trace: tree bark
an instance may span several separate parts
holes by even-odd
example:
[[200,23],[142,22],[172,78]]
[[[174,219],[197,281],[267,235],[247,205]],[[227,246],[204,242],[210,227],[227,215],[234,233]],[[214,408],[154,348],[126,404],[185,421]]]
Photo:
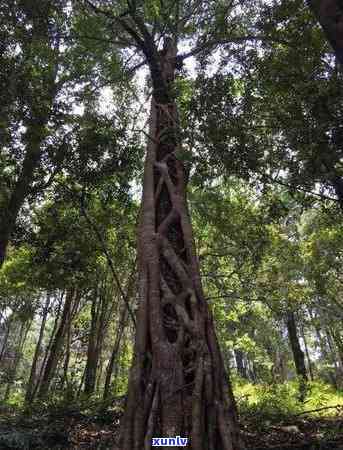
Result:
[[122,336],[124,331],[128,316],[128,312],[126,306],[123,304],[120,314],[116,335],[115,342],[112,349],[111,356],[106,369],[105,384],[104,386],[103,397],[104,400],[108,399],[109,395],[112,375],[114,366],[118,353]]
[[4,324],[6,326],[6,330],[2,344],[0,355],[0,363],[6,352],[7,348],[8,339],[10,334],[11,328],[13,321],[13,315],[11,315]]
[[28,333],[32,323],[32,320],[26,320],[21,323],[19,334],[18,342],[13,363],[9,371],[9,379],[6,388],[4,398],[5,403],[8,400],[10,393],[11,388],[16,378],[17,373],[21,358],[22,358],[23,350]]
[[37,364],[41,349],[45,328],[46,321],[50,302],[50,298],[49,294],[47,294],[43,312],[39,335],[31,367],[30,375],[27,386],[25,398],[25,404],[28,405],[33,399],[35,379],[36,378]]
[[328,40],[333,48],[340,63],[343,64],[343,5],[341,0],[307,0],[310,7],[323,29]]
[[300,385],[299,386],[299,393],[300,401],[304,401],[306,394],[306,385],[308,381],[307,370],[306,370],[304,354],[301,349],[297,330],[294,312],[290,310],[287,314],[287,318],[286,322],[289,340],[293,355],[294,363],[295,363],[296,373],[299,378]]
[[302,325],[301,329],[302,337],[304,344],[305,352],[308,365],[308,372],[310,376],[310,380],[314,381],[313,368],[313,367],[309,352],[308,347],[307,341],[304,328]]
[[330,330],[327,327],[326,330],[325,330],[329,349],[330,349],[331,356],[331,360],[333,364],[335,371],[335,377],[337,389],[341,389],[343,384],[343,373],[342,373],[339,359],[339,355],[336,353],[335,348]]
[[238,373],[242,378],[246,379],[248,378],[247,373],[246,367],[244,365],[243,354],[244,353],[240,350],[235,349],[234,352],[237,369]]
[[71,322],[70,320],[67,327],[66,338],[66,345],[64,358],[63,371],[62,385],[61,388],[62,390],[66,388],[67,390],[67,394],[68,396],[72,393],[70,393],[69,384],[69,379],[68,374],[70,361],[71,349],[71,337],[72,333],[71,326]]
[[[167,88],[173,82],[176,58],[176,46],[168,40],[154,65],[149,61],[154,90],[151,106],[149,139],[145,164],[141,218],[138,233],[139,305],[134,356],[129,379],[128,395],[121,436],[121,450],[151,450],[151,437],[188,437],[190,441],[188,448],[192,450],[237,450],[241,448],[235,403],[222,358],[216,336],[212,317],[203,292],[186,199],[187,178],[180,147],[180,131],[176,104]],[[150,60],[157,56],[149,55]]]
[[342,368],[343,370],[343,342],[341,337],[338,331],[333,329],[331,330],[331,334],[337,349],[339,360],[340,365]]
[[75,294],[74,289],[69,289],[66,294],[66,298],[64,306],[60,323],[53,341],[51,347],[42,378],[38,394],[39,398],[43,398],[47,395],[52,379],[55,374],[56,369],[61,353],[65,336],[67,329],[68,324],[71,318],[72,307]]
[[287,315],[287,322],[286,322],[289,340],[292,351],[297,375],[301,378],[306,381],[308,380],[303,351],[301,349],[297,329],[295,320],[295,316],[293,311],[289,311]]
[[96,291],[92,299],[91,316],[91,326],[88,339],[87,359],[85,371],[85,376],[84,393],[88,396],[94,393],[96,381],[96,374],[98,363],[98,350],[97,341],[99,313],[99,308],[96,302],[100,301],[97,290]]
[[[327,343],[323,337],[321,333],[321,331],[318,325],[314,325],[315,330],[317,338],[317,342],[320,350],[321,356],[327,362],[331,362],[330,360],[330,356],[327,347]],[[335,377],[332,371],[328,371],[328,377],[330,381],[330,382],[335,389],[337,389],[337,386]]]
[[43,360],[40,367],[39,374],[37,381],[34,388],[33,395],[34,399],[36,395],[39,390],[43,377],[43,376],[48,358],[50,353],[51,347],[55,337],[58,327],[61,311],[63,300],[64,295],[64,291],[62,291],[58,304],[57,310],[55,316],[53,328],[50,336],[48,344],[44,352],[44,355]]

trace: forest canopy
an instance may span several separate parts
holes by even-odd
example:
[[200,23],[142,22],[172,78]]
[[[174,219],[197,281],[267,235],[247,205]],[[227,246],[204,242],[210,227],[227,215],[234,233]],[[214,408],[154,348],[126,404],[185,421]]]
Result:
[[343,267],[343,8],[339,0],[184,0],[0,0],[0,449],[76,449],[151,450],[160,439],[171,439],[169,448],[183,448],[177,437],[185,439],[190,450],[211,450],[341,448],[343,400]]

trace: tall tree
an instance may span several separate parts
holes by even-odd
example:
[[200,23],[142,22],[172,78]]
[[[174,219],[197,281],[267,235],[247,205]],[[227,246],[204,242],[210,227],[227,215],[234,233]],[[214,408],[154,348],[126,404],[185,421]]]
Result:
[[[86,1],[93,11],[106,19],[122,41],[128,41],[143,55],[148,66],[152,85],[150,120],[144,174],[142,202],[138,239],[139,292],[140,296],[134,356],[129,381],[128,396],[121,437],[121,450],[150,450],[153,436],[175,437],[179,435],[190,438],[190,449],[232,450],[241,448],[235,403],[225,370],[216,336],[212,317],[203,292],[186,197],[188,174],[185,161],[191,157],[190,151],[182,150],[181,133],[174,83],[177,69],[181,66],[183,55],[178,55],[178,42],[185,37],[187,28],[195,31],[197,26],[207,30],[214,17],[219,17],[221,27],[215,27],[210,33],[197,36],[201,44],[192,53],[211,48],[218,44],[218,35],[225,25],[231,2],[218,6],[216,2],[169,2],[161,7],[154,2],[128,2],[118,12],[111,3],[108,7]],[[163,47],[160,51],[157,43],[162,40]]]
[[[13,2],[12,6],[7,8],[2,5],[1,16],[7,18],[9,36],[16,36],[5,40],[4,52],[1,56],[6,67],[10,67],[1,78],[2,84],[9,83],[10,87],[7,96],[11,98],[9,102],[17,105],[23,112],[17,113],[18,127],[13,133],[14,147],[12,151],[16,151],[20,137],[20,122],[23,129],[22,144],[25,148],[19,172],[7,197],[1,206],[0,217],[0,267],[4,260],[8,244],[16,223],[17,216],[32,187],[35,172],[39,166],[45,147],[45,140],[48,134],[47,126],[53,112],[53,105],[60,86],[57,80],[57,75],[59,66],[60,48],[58,17],[63,10],[63,3],[55,1],[45,0],[36,5],[30,0],[20,2]],[[1,117],[5,125],[9,118],[11,105],[2,105]],[[4,139],[1,143],[1,152],[6,156],[9,142]],[[13,45],[18,50],[19,58],[13,49]]]
[[301,387],[300,392],[301,396],[301,400],[304,400],[305,390],[305,384],[308,380],[307,372],[305,362],[304,354],[300,346],[297,328],[295,318],[294,311],[289,310],[287,314],[286,324],[291,348],[292,350],[297,375],[300,377],[301,381],[300,380]]

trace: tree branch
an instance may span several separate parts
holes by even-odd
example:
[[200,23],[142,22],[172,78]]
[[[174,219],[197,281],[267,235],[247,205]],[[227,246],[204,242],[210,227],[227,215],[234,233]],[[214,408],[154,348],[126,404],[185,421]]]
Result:
[[289,46],[291,45],[289,42],[284,40],[262,35],[263,36],[247,35],[249,36],[233,37],[226,39],[211,40],[199,45],[190,51],[186,53],[182,54],[177,57],[180,62],[184,61],[185,59],[195,55],[210,48],[216,47],[216,46],[228,44],[233,43],[240,43],[248,41],[262,41],[268,42],[277,43]]

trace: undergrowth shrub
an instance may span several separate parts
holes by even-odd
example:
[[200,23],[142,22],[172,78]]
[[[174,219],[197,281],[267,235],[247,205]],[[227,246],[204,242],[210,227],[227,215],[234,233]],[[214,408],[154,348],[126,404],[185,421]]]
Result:
[[[245,383],[240,380],[235,380],[234,390],[239,412],[243,420],[247,420],[255,423],[257,427],[285,421],[294,416],[303,412],[338,404],[343,404],[343,393],[335,390],[329,385],[317,381],[308,383],[307,390],[307,394],[304,402],[299,401],[299,385],[298,381],[291,381],[275,385]],[[326,409],[321,411],[310,413],[313,415],[318,415],[326,416],[338,414],[335,409]]]

